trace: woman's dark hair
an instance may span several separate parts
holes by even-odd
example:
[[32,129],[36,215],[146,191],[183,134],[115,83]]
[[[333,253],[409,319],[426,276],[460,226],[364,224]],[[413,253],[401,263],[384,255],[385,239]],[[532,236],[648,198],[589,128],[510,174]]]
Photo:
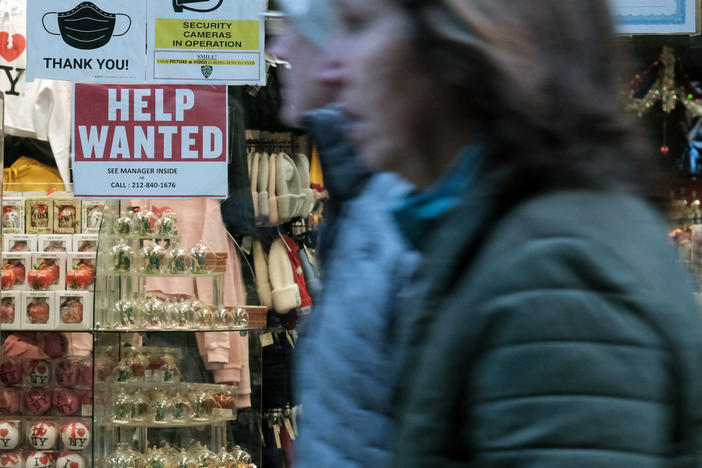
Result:
[[623,57],[614,33],[609,2],[601,0],[397,0],[407,11],[413,27],[418,54],[433,67],[439,85],[455,89],[455,94],[469,114],[477,117],[496,144],[486,163],[485,171],[510,168],[510,197],[568,188],[619,189],[636,193],[658,203],[662,199],[650,148],[633,117],[623,110],[620,99]]

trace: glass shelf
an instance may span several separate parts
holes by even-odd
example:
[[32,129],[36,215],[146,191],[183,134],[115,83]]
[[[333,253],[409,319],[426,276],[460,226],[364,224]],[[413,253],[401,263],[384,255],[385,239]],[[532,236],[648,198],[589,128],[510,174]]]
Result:
[[180,428],[193,427],[210,426],[224,423],[236,420],[234,416],[227,418],[213,418],[201,421],[194,421],[194,420],[179,422],[171,421],[163,423],[149,422],[128,422],[122,423],[110,421],[96,421],[96,425],[100,427],[115,427],[138,428],[157,428],[161,429]]

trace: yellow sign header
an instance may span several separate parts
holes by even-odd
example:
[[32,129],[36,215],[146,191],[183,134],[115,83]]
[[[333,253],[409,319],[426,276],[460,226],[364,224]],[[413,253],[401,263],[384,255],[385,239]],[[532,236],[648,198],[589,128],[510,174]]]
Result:
[[207,50],[258,50],[260,45],[260,23],[256,20],[190,20],[157,18],[155,26],[155,48],[160,49],[184,49]]

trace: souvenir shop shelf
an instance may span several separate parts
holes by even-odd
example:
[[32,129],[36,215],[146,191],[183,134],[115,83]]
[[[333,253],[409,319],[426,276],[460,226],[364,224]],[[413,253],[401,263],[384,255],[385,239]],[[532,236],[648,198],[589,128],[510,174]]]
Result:
[[[200,356],[192,356],[195,332],[246,332],[251,329],[265,326],[265,307],[225,307],[224,292],[228,254],[215,251],[205,240],[183,246],[176,213],[168,211],[161,213],[127,207],[126,202],[106,201],[99,231],[95,269],[92,331],[94,335],[94,387],[92,407],[94,466],[125,466],[119,460],[138,459],[150,466],[158,466],[161,461],[184,457],[206,459],[214,454],[221,459],[232,457],[230,422],[237,420],[238,386],[205,383],[202,374],[192,375]],[[136,341],[158,342],[174,348],[135,345]],[[165,439],[170,443],[165,447],[152,447]],[[178,347],[187,342],[190,347]]]

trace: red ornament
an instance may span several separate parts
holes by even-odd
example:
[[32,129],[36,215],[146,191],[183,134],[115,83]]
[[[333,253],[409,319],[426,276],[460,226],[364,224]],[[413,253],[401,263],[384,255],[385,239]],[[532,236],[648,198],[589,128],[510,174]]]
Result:
[[666,155],[668,154],[670,150],[668,146],[666,145],[662,145],[660,149],[661,154]]

